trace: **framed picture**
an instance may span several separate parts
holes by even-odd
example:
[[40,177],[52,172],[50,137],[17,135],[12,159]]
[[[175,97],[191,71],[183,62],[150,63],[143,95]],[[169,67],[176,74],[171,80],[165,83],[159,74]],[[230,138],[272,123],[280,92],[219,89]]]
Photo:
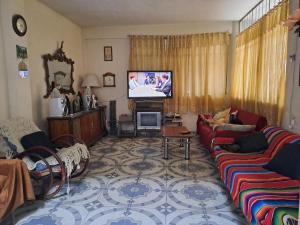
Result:
[[27,57],[28,59],[27,52],[27,48],[22,46],[16,45],[16,49],[17,57],[19,62],[18,66],[19,76],[22,78],[27,78],[29,75],[27,63]]
[[113,61],[113,59],[112,46],[104,46],[104,61]]
[[115,80],[115,74],[113,74],[109,72],[104,74],[103,75],[103,87],[116,87]]

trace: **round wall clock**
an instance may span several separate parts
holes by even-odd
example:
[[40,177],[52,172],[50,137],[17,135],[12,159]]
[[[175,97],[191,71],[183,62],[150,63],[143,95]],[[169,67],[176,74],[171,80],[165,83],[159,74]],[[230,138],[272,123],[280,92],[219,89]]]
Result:
[[27,25],[25,20],[23,16],[17,14],[12,17],[12,25],[14,30],[16,34],[20,36],[24,36],[26,33],[27,29]]

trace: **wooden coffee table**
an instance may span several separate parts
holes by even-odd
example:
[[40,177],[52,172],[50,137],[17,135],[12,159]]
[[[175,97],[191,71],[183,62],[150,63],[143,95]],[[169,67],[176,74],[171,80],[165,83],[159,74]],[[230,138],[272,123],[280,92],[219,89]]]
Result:
[[178,126],[174,127],[170,126],[163,126],[161,130],[163,140],[164,154],[163,158],[166,159],[168,159],[168,146],[170,139],[180,139],[184,142],[185,152],[185,158],[187,161],[190,157],[190,140],[192,137],[193,136],[186,127],[182,126]]

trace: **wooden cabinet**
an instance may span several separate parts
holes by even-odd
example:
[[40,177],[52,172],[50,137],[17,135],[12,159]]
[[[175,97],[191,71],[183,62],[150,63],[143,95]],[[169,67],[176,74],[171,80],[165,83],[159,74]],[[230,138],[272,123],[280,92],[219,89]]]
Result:
[[106,134],[106,128],[105,123],[106,121],[105,116],[106,106],[102,106],[93,110],[85,111],[78,113],[62,117],[47,117],[48,122],[49,134],[50,138],[54,138],[66,134],[71,134],[81,139],[89,146],[93,144],[97,141],[104,135]]

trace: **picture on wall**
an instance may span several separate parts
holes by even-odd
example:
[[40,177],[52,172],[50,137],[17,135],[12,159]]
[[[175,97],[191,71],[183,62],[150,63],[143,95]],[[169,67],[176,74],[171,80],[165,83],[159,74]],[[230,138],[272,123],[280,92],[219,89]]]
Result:
[[104,46],[104,61],[113,61],[113,59],[112,46]]
[[22,78],[27,78],[29,75],[27,63],[27,59],[28,57],[27,52],[27,48],[22,46],[16,45],[16,53],[18,61],[19,61],[18,66],[19,76]]

